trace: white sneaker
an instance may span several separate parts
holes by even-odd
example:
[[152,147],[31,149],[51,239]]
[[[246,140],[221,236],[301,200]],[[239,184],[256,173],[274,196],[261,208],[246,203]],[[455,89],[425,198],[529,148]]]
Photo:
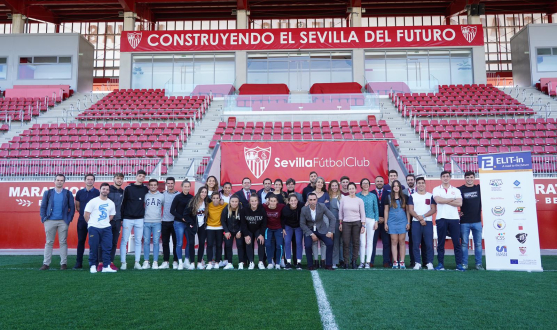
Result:
[[244,268],[244,263],[242,262],[240,262],[238,266],[238,270],[243,270]]
[[425,266],[427,266],[427,270],[434,270],[433,264],[431,263],[429,263]]
[[173,264],[173,269],[177,269],[178,267],[178,262],[174,261]]
[[273,269],[274,268],[274,264],[273,263],[269,263],[267,267],[267,269]]
[[366,269],[370,269],[371,268],[369,264],[370,263],[366,263],[364,267]]
[[159,269],[158,262],[156,261],[154,261],[152,265],[152,269],[158,270]]
[[190,262],[188,258],[185,258],[184,261],[184,268],[189,268],[190,264]]
[[276,264],[275,267],[275,269],[280,270],[281,268],[280,264]]
[[104,267],[102,270],[103,273],[115,273],[118,271],[114,269],[112,269],[109,265],[108,267]]
[[216,268],[217,270],[218,266],[216,265],[211,264],[213,263],[208,263],[205,269],[208,270],[213,270],[211,269]]
[[358,267],[358,269],[364,269],[365,267],[364,263],[361,263]]
[[134,267],[134,269],[138,270],[142,270],[142,268],[139,262],[135,262]]
[[263,269],[265,269],[265,267],[262,261],[261,260],[258,264],[258,268],[262,270]]
[[97,266],[96,265],[92,265],[90,268],[90,273],[97,273],[97,268],[96,270]]
[[[249,270],[253,270],[254,268],[255,267],[253,262],[250,262],[248,268]],[[242,268],[243,270],[243,265]]]
[[224,259],[223,264],[224,267],[228,265],[228,261],[226,259],[225,261]]
[[179,260],[178,267],[177,265],[177,270],[183,270],[183,265],[184,267],[182,260]]
[[169,262],[163,262],[159,268],[157,269],[169,269]]
[[336,264],[331,267],[334,269],[338,269],[338,266],[337,268]]
[[284,259],[281,258],[280,265],[282,268],[285,268],[285,263]]
[[197,269],[200,270],[201,270],[205,269],[205,265],[204,267],[203,263],[199,263],[198,261],[197,265]]
[[146,270],[144,269],[150,269],[150,266],[149,261],[145,260],[147,261],[144,261],[142,268],[142,269]]
[[189,267],[186,269],[191,270],[195,270],[195,264],[194,263],[190,263]]
[[126,270],[127,268],[127,263],[121,263],[121,265],[120,269],[122,270]]
[[[422,269],[422,268],[421,264],[416,262],[414,267],[413,268],[414,270],[418,270]],[[433,269],[433,266],[432,267]]]
[[234,269],[234,266],[232,264],[228,264],[222,269],[227,270]]
[[220,261],[218,265],[218,268],[222,268],[226,266],[224,262],[222,261]]

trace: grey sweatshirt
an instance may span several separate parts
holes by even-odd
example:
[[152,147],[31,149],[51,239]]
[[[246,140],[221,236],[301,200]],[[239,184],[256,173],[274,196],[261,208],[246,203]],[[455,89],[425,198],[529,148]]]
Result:
[[150,192],[145,195],[145,212],[144,221],[152,223],[161,222],[162,218],[162,210],[165,203],[163,194],[158,191],[154,194]]
[[164,199],[164,205],[166,205],[163,210],[163,214],[162,221],[165,222],[172,222],[174,221],[174,217],[170,212],[171,206],[174,199],[180,192],[176,191],[173,193],[169,193],[168,191],[164,191],[163,193]]

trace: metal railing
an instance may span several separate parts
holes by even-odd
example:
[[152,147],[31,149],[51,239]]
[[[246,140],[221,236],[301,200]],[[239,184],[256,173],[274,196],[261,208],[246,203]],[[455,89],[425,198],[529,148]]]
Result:
[[70,109],[74,117],[79,120],[96,121],[142,121],[146,120],[173,121],[181,120],[182,121],[191,119],[197,121],[201,120],[206,112],[206,108],[201,107],[197,109],[119,109],[87,110],[82,112]]
[[403,162],[405,166],[409,173],[413,173],[416,177],[421,176],[427,176],[427,172],[425,168],[422,164],[420,160],[420,157],[413,157],[403,156],[407,161],[405,164],[403,160]]
[[[518,116],[536,116],[546,118],[550,116],[552,111],[550,103],[544,104],[538,104],[519,106],[455,106],[449,107],[445,106],[433,107],[426,107],[424,106],[418,107],[429,111],[419,111],[415,110],[411,107],[405,107],[402,111],[402,115],[406,121],[411,120],[417,120],[414,118],[429,119],[471,118],[476,119],[488,116],[503,116],[506,118],[514,118]],[[478,111],[479,107],[482,110]]]
[[[535,177],[554,177],[557,173],[557,155],[532,155],[533,171]],[[451,171],[454,177],[460,178],[464,177],[464,173],[467,171],[472,171],[476,173],[476,177],[480,175],[478,171],[479,168],[478,163],[478,156],[453,156],[450,157]]]
[[12,181],[16,180],[29,181],[39,181],[52,180],[54,175],[61,173],[67,177],[67,180],[82,180],[85,174],[90,173],[97,175],[97,181],[102,180],[112,180],[114,173],[123,173],[126,180],[133,180],[138,170],[145,170],[151,178],[161,179],[162,174],[163,159],[157,158],[110,158],[108,159],[4,159],[0,160],[0,181]]

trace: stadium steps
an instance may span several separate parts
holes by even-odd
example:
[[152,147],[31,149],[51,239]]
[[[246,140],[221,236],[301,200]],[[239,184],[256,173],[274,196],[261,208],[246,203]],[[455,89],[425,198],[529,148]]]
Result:
[[[399,144],[399,152],[401,156],[412,157],[418,157],[421,163],[429,176],[438,177],[441,171],[436,162],[419,138],[419,137],[411,127],[409,122],[405,122],[405,119],[401,117],[393,103],[385,99],[382,105],[382,109],[383,119],[386,121]],[[414,164],[411,160],[410,162],[414,167]]]
[[[552,110],[549,116],[551,118],[557,118],[557,98],[545,94],[534,87],[519,87],[519,94],[517,98],[516,89],[508,88],[502,88],[501,90],[515,99],[524,104],[530,104],[532,99],[530,95],[532,95],[535,103],[537,104],[539,99],[542,105],[550,104]],[[534,110],[538,111],[540,107],[534,107]]]
[[203,157],[210,156],[213,150],[208,147],[221,119],[224,103],[224,99],[213,99],[211,104],[202,120],[196,124],[196,127],[187,141],[184,148],[179,155],[174,161],[174,166],[168,169],[168,176],[174,176],[178,181],[186,177],[186,172],[194,159],[201,161]]

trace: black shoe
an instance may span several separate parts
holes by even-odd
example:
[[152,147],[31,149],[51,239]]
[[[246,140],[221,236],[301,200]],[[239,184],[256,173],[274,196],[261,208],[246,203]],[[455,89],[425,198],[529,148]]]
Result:
[[289,270],[293,269],[292,268],[292,265],[291,264],[287,262],[284,268],[284,269]]
[[81,269],[83,268],[81,263],[76,263],[76,264],[73,268],[74,270]]
[[320,268],[325,268],[325,261],[323,260],[321,260],[320,264]]
[[311,266],[312,267],[308,267],[309,272],[310,271],[312,271],[316,270],[315,267]]
[[302,268],[301,263],[297,263],[296,266],[296,270],[302,270]]
[[344,264],[343,262],[342,268],[346,269],[350,269],[349,268],[348,264]]
[[345,268],[345,264],[344,261],[340,261],[339,266],[339,268]]
[[354,260],[352,260],[352,269],[357,269],[356,261]]

